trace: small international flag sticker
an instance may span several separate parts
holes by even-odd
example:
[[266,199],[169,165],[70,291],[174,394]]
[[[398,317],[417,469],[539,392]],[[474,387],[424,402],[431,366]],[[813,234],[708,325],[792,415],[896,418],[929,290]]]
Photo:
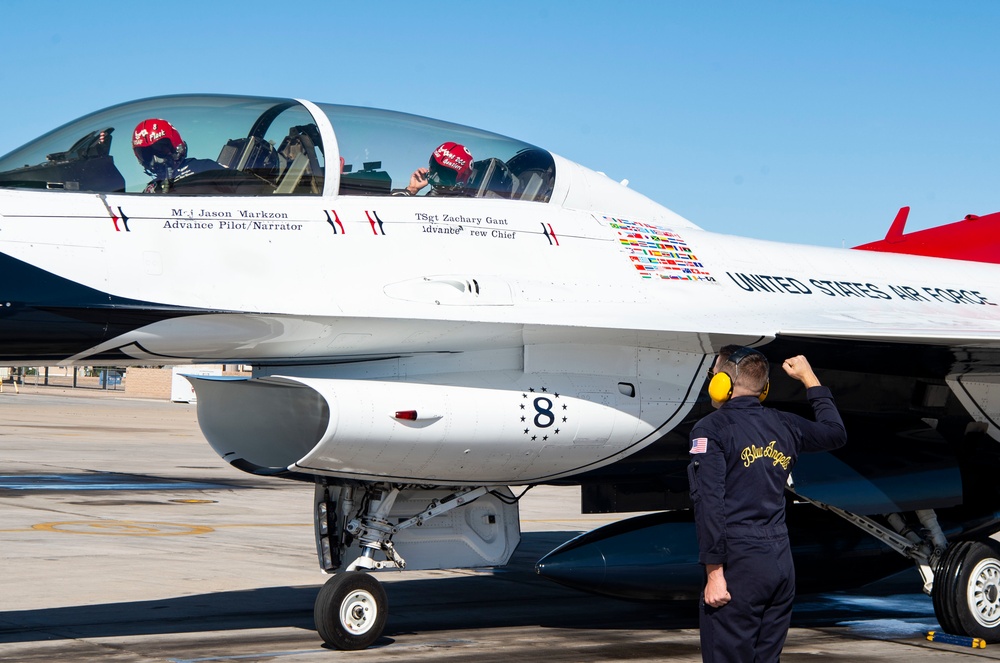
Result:
[[694,438],[692,441],[692,445],[690,450],[690,454],[701,454],[707,451],[708,438],[701,437],[699,438]]

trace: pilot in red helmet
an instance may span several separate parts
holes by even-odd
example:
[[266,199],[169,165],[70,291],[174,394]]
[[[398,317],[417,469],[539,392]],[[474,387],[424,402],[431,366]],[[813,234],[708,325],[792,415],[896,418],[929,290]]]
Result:
[[134,153],[146,173],[155,178],[146,186],[145,193],[165,193],[171,190],[177,181],[198,173],[223,168],[217,162],[206,159],[187,158],[187,144],[183,141],[179,132],[167,120],[152,118],[139,122],[133,133],[132,142]]
[[394,195],[415,195],[429,183],[433,189],[426,195],[451,196],[468,195],[468,183],[473,174],[473,158],[469,150],[463,145],[450,141],[441,144],[431,154],[427,168],[418,168],[411,176],[409,185],[405,189],[394,191]]

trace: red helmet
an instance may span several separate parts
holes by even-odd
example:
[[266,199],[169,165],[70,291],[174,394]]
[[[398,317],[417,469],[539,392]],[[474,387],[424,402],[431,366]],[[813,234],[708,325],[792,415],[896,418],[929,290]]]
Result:
[[148,174],[162,176],[161,170],[167,166],[174,167],[186,157],[187,147],[177,130],[167,120],[151,118],[142,121],[136,127],[133,133],[132,143],[134,152],[140,163]]
[[472,164],[473,158],[466,146],[453,142],[445,142],[435,149],[429,160],[429,180],[435,187],[454,187],[466,184],[473,173]]

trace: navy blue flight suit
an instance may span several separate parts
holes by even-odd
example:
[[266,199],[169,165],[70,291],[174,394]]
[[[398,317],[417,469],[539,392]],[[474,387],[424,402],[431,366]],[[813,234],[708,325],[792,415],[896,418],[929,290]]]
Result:
[[699,421],[691,431],[692,445],[688,474],[702,564],[722,564],[731,601],[718,609],[705,605],[703,595],[700,607],[700,631],[703,660],[707,663],[725,662],[760,663],[778,661],[789,628],[795,591],[795,574],[785,522],[785,486],[799,452],[834,450],[847,442],[846,431],[828,387],[816,386],[806,390],[816,421],[763,406],[756,396],[735,397]]

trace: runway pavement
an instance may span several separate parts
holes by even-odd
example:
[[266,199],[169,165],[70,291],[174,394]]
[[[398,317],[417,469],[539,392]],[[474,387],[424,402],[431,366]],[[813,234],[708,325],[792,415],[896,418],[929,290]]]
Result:
[[[0,661],[100,661],[129,662],[274,661],[280,663],[323,661],[700,661],[695,605],[691,602],[645,605],[594,597],[559,587],[534,575],[533,562],[564,540],[619,517],[580,515],[577,488],[539,487],[529,492],[521,502],[523,541],[509,567],[492,570],[382,572],[391,608],[384,636],[368,651],[342,652],[325,648],[313,629],[311,607],[325,578],[317,568],[311,522],[312,486],[244,475],[219,459],[200,435],[193,405],[127,399],[116,393],[30,388],[0,394]],[[1000,658],[1000,645],[975,650],[928,642],[922,634],[937,627],[930,599],[921,593],[915,572],[854,592],[800,597],[783,661],[952,661]]]

